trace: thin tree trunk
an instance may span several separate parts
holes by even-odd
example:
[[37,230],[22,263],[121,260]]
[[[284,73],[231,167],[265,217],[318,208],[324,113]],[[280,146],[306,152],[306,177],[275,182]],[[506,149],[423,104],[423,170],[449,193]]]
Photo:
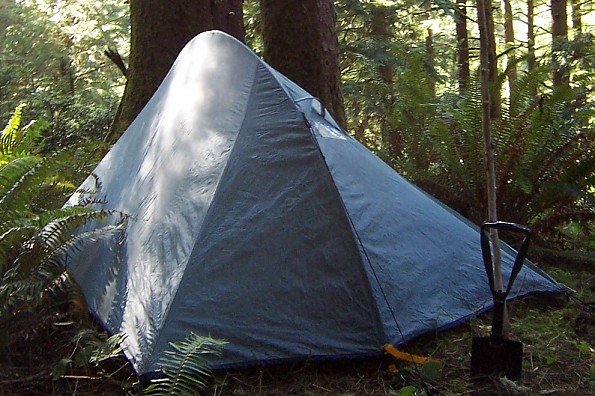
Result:
[[534,17],[534,13],[535,9],[534,0],[527,0],[527,52],[527,63],[528,71],[531,72],[536,69],[535,43],[535,34]]
[[568,26],[567,19],[566,0],[551,0],[552,30],[552,55],[553,67],[552,80],[555,88],[561,88],[568,87],[569,83],[568,73],[563,48],[565,42],[568,38]]
[[571,0],[572,14],[572,27],[575,38],[582,34],[582,25],[581,6],[581,2],[584,0]]
[[[377,6],[372,9],[372,20],[370,32],[372,36],[378,37],[379,41],[389,41],[393,39],[393,35],[391,30],[389,21],[391,17],[388,13],[386,8],[382,6]],[[392,94],[393,78],[393,71],[391,65],[383,62],[378,69],[381,79],[389,88],[390,93]]]
[[[370,35],[378,42],[391,42],[394,38],[394,33],[393,26],[394,16],[393,12],[388,10],[386,6],[380,5],[376,5],[370,10],[371,14]],[[391,58],[385,53],[388,49],[380,48],[373,53],[375,58],[383,59],[384,61],[380,63],[377,69],[380,78],[387,90],[382,94],[384,98],[381,105],[385,113],[389,114],[392,110],[395,98],[394,95],[394,84],[393,65],[385,60]],[[387,117],[381,117],[379,123],[383,139],[391,157],[397,158],[401,155],[403,147],[403,141],[401,131],[394,127]],[[366,125],[369,122],[369,118],[365,118]]]
[[9,16],[15,6],[14,0],[0,0],[0,15],[5,16],[4,18],[0,18],[0,37],[5,37],[7,28],[11,25],[12,22]]
[[507,75],[510,93],[512,92],[513,86],[517,78],[516,56],[515,45],[515,38],[513,24],[513,17],[511,4],[510,0],[503,0],[504,14],[504,28],[507,57]]
[[481,71],[487,73],[487,80],[489,87],[490,99],[489,97],[490,115],[490,119],[496,119],[500,117],[501,111],[500,112],[501,100],[500,88],[497,82],[497,77],[498,71],[497,64],[496,45],[491,0],[477,0],[478,18],[478,23],[480,31],[481,40],[483,47],[480,52],[483,51],[485,61]]
[[301,86],[314,96],[320,99],[340,125],[345,127],[345,115],[340,85],[339,51],[334,4],[332,0],[308,0],[283,2],[278,0],[260,0],[263,24],[264,58],[268,63]]
[[428,86],[432,100],[436,97],[436,84],[434,76],[435,68],[435,54],[433,42],[433,32],[431,28],[428,28],[426,37],[425,41],[426,61],[426,68],[428,71]]
[[456,0],[457,8],[456,29],[457,47],[457,77],[459,88],[459,94],[463,95],[467,92],[470,76],[469,53],[469,45],[467,25],[467,13],[466,0]]
[[[497,210],[496,182],[495,161],[495,152],[491,134],[491,124],[492,120],[491,101],[493,96],[490,92],[493,86],[490,78],[491,56],[492,49],[490,36],[494,31],[490,30],[489,21],[489,14],[491,11],[491,0],[477,0],[477,7],[480,35],[480,66],[481,86],[482,108],[482,130],[484,139],[486,171],[487,175],[488,221],[498,221]],[[491,232],[492,236],[494,275],[494,285],[497,290],[503,290],[502,281],[502,275],[500,251],[498,234],[496,230],[492,229]]]

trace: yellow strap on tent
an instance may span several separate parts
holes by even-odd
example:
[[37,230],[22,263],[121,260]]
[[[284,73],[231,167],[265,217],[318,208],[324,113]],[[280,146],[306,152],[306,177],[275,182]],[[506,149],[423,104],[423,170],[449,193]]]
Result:
[[404,361],[411,362],[417,364],[422,364],[434,361],[436,360],[426,357],[424,357],[400,351],[390,344],[384,345],[384,352],[396,358]]

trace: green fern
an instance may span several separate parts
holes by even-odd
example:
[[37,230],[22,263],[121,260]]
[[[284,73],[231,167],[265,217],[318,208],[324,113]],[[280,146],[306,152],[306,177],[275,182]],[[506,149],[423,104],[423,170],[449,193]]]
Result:
[[226,342],[207,337],[199,336],[191,332],[184,341],[170,344],[173,349],[165,352],[161,360],[161,366],[164,377],[159,379],[153,380],[151,385],[146,389],[146,395],[189,395],[198,394],[198,392],[206,387],[207,381],[211,374],[208,361],[208,356],[213,355],[219,355]]
[[[56,333],[56,322],[67,321],[69,330],[87,324],[88,313],[81,290],[65,268],[70,255],[84,249],[88,243],[120,233],[127,218],[119,212],[97,211],[83,207],[63,207],[66,197],[75,190],[74,185],[92,159],[88,154],[91,146],[74,147],[44,156],[39,155],[38,133],[44,123],[33,123],[21,128],[22,111],[19,107],[0,136],[0,348],[1,364],[37,366],[33,356],[38,356],[36,349],[41,345],[52,345],[47,355],[52,357],[41,364],[54,366],[54,379],[58,378],[68,370],[89,369],[89,363],[95,365],[105,358],[110,358],[121,349],[116,338],[109,338],[102,344],[103,337],[94,330],[90,330],[96,336],[78,340],[62,339],[60,330]],[[86,202],[98,202],[91,191],[80,191],[87,197]],[[57,353],[62,358],[54,364],[50,361]]]
[[41,161],[40,157],[30,155],[30,156],[21,157],[10,161],[0,167],[0,193],[3,197],[8,189],[12,188],[17,181],[27,174],[31,169]]
[[83,233],[73,236],[73,231],[88,221],[107,219],[114,214],[107,212],[89,212],[82,214],[77,214],[54,220],[40,229],[34,226],[18,227],[12,228],[0,237],[0,299],[0,321],[8,319],[17,308],[23,309],[22,304],[29,304],[28,309],[34,310],[47,294],[54,291],[54,286],[59,286],[62,291],[71,291],[78,294],[78,288],[72,284],[71,278],[66,274],[64,265],[68,258],[69,254],[81,249],[89,243],[109,236],[120,231],[122,222],[115,225],[108,225]]
[[[77,288],[65,271],[65,263],[71,253],[81,249],[90,242],[119,232],[126,217],[117,212],[97,211],[80,207],[60,207],[64,201],[64,193],[71,187],[60,176],[66,165],[70,163],[77,148],[62,151],[43,158],[26,152],[30,147],[16,155],[15,150],[27,134],[27,130],[20,128],[22,107],[18,107],[3,133],[1,154],[4,162],[0,167],[0,323],[10,319],[17,311],[33,311],[52,293],[58,288],[78,295],[82,299]],[[99,225],[92,230],[81,233],[74,233],[90,221]]]
[[15,110],[8,123],[2,132],[0,136],[0,152],[3,157],[6,156],[14,151],[21,139],[22,132],[20,128],[21,122],[22,112],[24,105],[19,105]]
[[[555,243],[560,247],[577,246],[570,243],[571,237],[561,231],[570,223],[577,223],[581,234],[587,236],[595,233],[595,200],[593,192],[595,188],[595,142],[595,130],[591,124],[595,113],[595,105],[587,100],[580,101],[580,106],[575,103],[581,91],[561,91],[534,93],[548,71],[539,69],[518,78],[508,102],[504,104],[501,117],[493,122],[493,139],[495,143],[497,164],[498,212],[500,218],[528,225],[534,229],[538,243]],[[416,145],[403,147],[403,154],[394,163],[408,177],[421,187],[476,223],[482,222],[486,216],[484,151],[481,130],[481,99],[478,83],[473,80],[464,98],[446,94],[433,113],[426,113],[420,122],[400,130],[409,136],[402,140],[408,143],[416,139]],[[415,160],[425,149],[429,163]],[[429,133],[431,140],[421,139]],[[583,75],[581,81],[591,81]]]
[[43,132],[49,128],[49,124],[42,120],[35,120],[23,127],[22,124],[22,113],[25,105],[18,105],[8,123],[0,135],[0,166],[3,165],[13,159],[28,155],[34,147],[36,142],[41,138]]

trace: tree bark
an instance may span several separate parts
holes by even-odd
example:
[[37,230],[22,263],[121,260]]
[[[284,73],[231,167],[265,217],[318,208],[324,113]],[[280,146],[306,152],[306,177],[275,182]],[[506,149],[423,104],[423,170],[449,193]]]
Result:
[[[371,56],[375,59],[379,60],[376,70],[382,83],[381,87],[387,89],[380,91],[384,100],[380,103],[377,103],[379,113],[389,115],[393,110],[395,98],[393,65],[390,61],[392,57],[388,49],[379,44]],[[393,24],[395,16],[394,11],[382,5],[370,5],[370,12],[369,33],[375,42],[379,43],[392,42],[394,39],[394,31]],[[391,123],[389,117],[381,117],[378,121],[379,129],[382,133],[382,137],[389,154],[393,158],[397,158],[401,155],[403,147],[403,141],[402,132]],[[361,133],[355,137],[361,142]],[[369,123],[369,118],[365,117],[365,122]]]
[[345,115],[340,83],[339,52],[334,4],[332,0],[306,0],[298,1],[260,0],[263,25],[264,59],[273,67],[301,86],[314,96],[320,99],[335,119],[341,126],[345,128]]
[[512,92],[513,86],[517,78],[517,73],[515,47],[515,38],[513,24],[513,17],[511,4],[510,0],[503,0],[504,16],[504,29],[507,58],[507,75],[510,93]]
[[568,70],[565,64],[565,58],[563,50],[562,50],[564,42],[568,40],[568,26],[567,19],[566,0],[551,0],[552,30],[552,55],[553,69],[552,76],[553,86],[556,88],[563,88],[569,86]]
[[426,69],[428,72],[428,87],[432,99],[436,98],[436,90],[435,69],[435,56],[433,36],[433,32],[431,28],[427,28],[427,34],[425,40],[426,64]]
[[216,1],[175,0],[130,0],[131,32],[130,57],[125,91],[114,121],[106,138],[109,142],[115,141],[134,119],[146,104],[159,86],[181,50],[194,36],[203,31],[214,29],[226,31],[243,41],[244,37],[242,21],[241,0]]
[[[394,39],[392,30],[389,22],[391,18],[386,7],[377,6],[372,8],[371,12],[372,16],[370,30],[371,35],[378,38],[379,41],[390,41]],[[378,68],[378,71],[382,80],[389,88],[389,93],[392,94],[393,78],[393,70],[392,65],[383,60]],[[384,59],[389,58],[381,51],[387,51],[382,48],[375,53],[380,59]]]
[[214,28],[224,31],[243,42],[245,41],[245,28],[243,18],[243,0],[212,0],[211,4],[213,16],[213,20]]
[[575,38],[581,35],[582,31],[582,23],[581,8],[581,4],[583,0],[571,0],[572,14],[572,27],[574,34]]
[[467,25],[467,15],[466,0],[456,0],[456,7],[457,11],[456,26],[457,52],[457,77],[459,88],[459,94],[463,95],[467,92],[470,76],[469,53],[469,45]]
[[536,69],[535,41],[535,36],[534,15],[535,9],[534,0],[527,0],[527,51],[527,63],[528,71],[530,72]]
[[477,8],[478,22],[481,39],[480,52],[483,52],[485,56],[485,63],[482,63],[482,72],[486,72],[489,86],[490,98],[489,104],[490,108],[490,118],[493,120],[499,118],[501,113],[500,107],[501,103],[500,87],[497,82],[497,73],[498,75],[496,48],[496,43],[494,29],[494,25],[491,0],[477,0]]

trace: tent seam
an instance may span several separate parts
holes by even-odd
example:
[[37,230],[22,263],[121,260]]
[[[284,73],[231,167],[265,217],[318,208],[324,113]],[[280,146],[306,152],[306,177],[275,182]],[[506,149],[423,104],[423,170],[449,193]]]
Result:
[[[331,178],[331,182],[351,229],[354,239],[359,246],[364,255],[368,265],[371,270],[375,280],[382,294],[383,298],[400,333],[403,334],[391,306],[373,267],[362,240],[355,227],[354,223],[337,186],[331,171],[320,146],[317,139],[314,134],[312,126],[305,114],[294,104],[296,108],[303,116],[305,125],[308,129],[310,136],[320,155],[328,174]],[[377,320],[379,333],[383,335],[386,340],[388,340],[388,336],[382,324],[383,322],[377,302],[375,298],[370,298],[376,307],[376,318]],[[371,286],[367,283],[370,296],[373,296],[373,292]],[[360,252],[359,257],[364,261]],[[365,273],[364,273],[367,280],[369,276]]]
[[[163,321],[165,322],[174,303],[178,294],[179,288],[186,274],[186,268],[198,241],[198,236],[203,232],[205,223],[204,219],[206,219],[211,209],[211,205],[206,212],[200,228],[197,232],[197,238],[195,238],[186,265],[183,270],[177,287],[166,309],[163,313]],[[254,92],[256,76],[260,65],[258,63],[254,70],[250,89],[243,112],[243,116],[238,128],[238,133],[236,136],[236,140],[244,126],[247,115],[247,111],[249,104]],[[229,165],[229,160],[236,149],[234,144],[229,153],[228,160],[219,176],[213,194],[211,201],[214,201],[219,189],[220,183]],[[163,326],[156,332],[158,333],[155,338],[155,342],[151,345],[151,349],[154,349],[158,342],[162,334]],[[150,360],[146,366],[148,368],[156,363],[155,358],[158,356],[153,356],[153,359]],[[155,371],[156,370],[150,370],[146,372]]]

